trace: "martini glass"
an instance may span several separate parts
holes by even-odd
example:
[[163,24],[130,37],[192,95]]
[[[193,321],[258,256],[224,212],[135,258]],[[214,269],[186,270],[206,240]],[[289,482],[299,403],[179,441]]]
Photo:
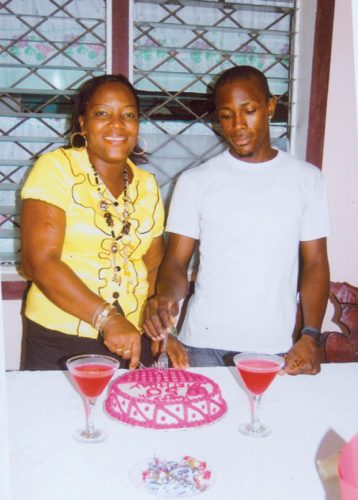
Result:
[[94,428],[92,416],[92,411],[98,397],[103,392],[113,375],[115,370],[119,367],[119,362],[111,357],[103,355],[93,355],[82,355],[73,357],[67,360],[66,365],[79,392],[84,399],[86,420],[86,428],[77,431],[73,437],[77,442],[95,443],[103,441],[106,437],[106,433],[102,430]]
[[262,394],[264,393],[284,364],[284,359],[277,355],[254,353],[245,353],[234,356],[234,362],[243,382],[249,393],[251,405],[251,422],[240,425],[239,429],[244,435],[256,437],[265,437],[271,433],[271,429],[260,421],[258,417],[261,398]]

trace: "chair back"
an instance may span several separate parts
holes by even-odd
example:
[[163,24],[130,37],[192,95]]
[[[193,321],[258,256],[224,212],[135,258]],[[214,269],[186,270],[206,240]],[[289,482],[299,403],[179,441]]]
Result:
[[324,353],[326,362],[351,362],[358,361],[358,288],[353,286],[346,282],[338,283],[330,282],[330,300],[334,306],[334,314],[332,321],[338,326],[340,331],[324,332]]

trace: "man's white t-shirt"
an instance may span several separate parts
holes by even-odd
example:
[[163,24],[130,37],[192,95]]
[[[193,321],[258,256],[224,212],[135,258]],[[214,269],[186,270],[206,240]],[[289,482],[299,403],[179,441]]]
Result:
[[194,294],[190,299],[180,338],[183,343],[190,346],[239,351],[260,351],[270,353],[286,352],[292,344],[292,334],[295,322],[299,255],[299,242],[313,240],[327,236],[330,232],[328,207],[322,175],[319,169],[280,150],[274,159],[263,163],[248,163],[234,158],[229,152],[225,151],[200,166],[184,172],[179,178],[171,201],[166,230],[199,240],[199,255],[200,259]]

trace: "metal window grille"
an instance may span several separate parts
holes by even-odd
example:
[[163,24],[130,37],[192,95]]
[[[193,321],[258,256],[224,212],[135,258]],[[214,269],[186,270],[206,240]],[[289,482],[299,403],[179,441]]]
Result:
[[19,191],[28,171],[39,155],[65,143],[69,128],[70,110],[75,89],[85,80],[92,76],[106,73],[106,1],[102,0],[6,0],[0,4],[0,69],[0,141],[1,145],[0,162],[0,240],[1,244],[0,257],[1,265],[19,263]]
[[295,29],[296,0],[242,0],[226,2],[222,0],[134,0],[133,17],[133,81],[140,94],[142,106],[141,134],[146,138],[149,148],[149,167],[156,175],[165,199],[169,199],[176,177],[185,169],[194,167],[222,150],[224,146],[213,125],[208,108],[208,96],[212,90],[213,79],[224,70],[236,65],[245,64],[254,66],[266,73],[272,93],[279,99],[274,121],[271,125],[271,134],[277,146],[288,150],[291,124],[292,79],[294,56],[293,37]]

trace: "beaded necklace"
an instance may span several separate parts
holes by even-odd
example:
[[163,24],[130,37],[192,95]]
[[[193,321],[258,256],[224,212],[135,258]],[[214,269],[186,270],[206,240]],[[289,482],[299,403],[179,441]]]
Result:
[[[131,205],[131,201],[128,195],[129,179],[128,170],[126,166],[123,171],[123,181],[124,185],[123,192],[123,200],[124,208],[122,213],[117,212],[119,203],[115,200],[100,177],[94,166],[95,165],[91,165],[94,173],[99,199],[99,208],[103,213],[106,224],[110,229],[112,240],[110,247],[113,274],[112,281],[121,284],[120,272],[123,270],[123,274],[127,279],[127,284],[133,284],[128,269],[129,248],[131,241],[130,231],[131,223],[129,220]],[[107,208],[112,205],[118,217],[122,224],[122,228],[117,237],[114,230],[114,223],[112,215]],[[117,255],[121,255],[123,259],[122,268],[117,261]],[[107,199],[103,196],[106,192]]]

